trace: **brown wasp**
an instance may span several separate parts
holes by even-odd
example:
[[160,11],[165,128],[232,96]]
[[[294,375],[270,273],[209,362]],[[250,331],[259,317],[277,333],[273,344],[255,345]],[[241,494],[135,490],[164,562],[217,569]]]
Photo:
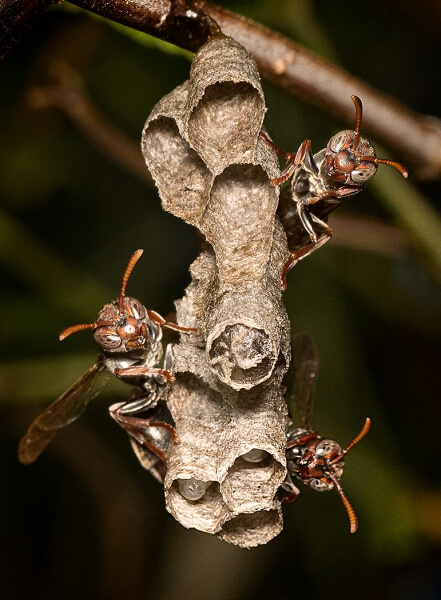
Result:
[[[263,132],[259,133],[272,149],[287,160],[287,165],[279,177],[270,181],[271,185],[280,185],[292,176],[291,193],[288,199],[282,195],[279,214],[289,237],[300,238],[305,230],[310,241],[292,252],[282,271],[282,287],[286,288],[286,274],[296,261],[306,256],[329,240],[333,232],[324,218],[347,198],[359,192],[368,180],[374,176],[380,163],[392,166],[407,179],[409,173],[400,162],[378,158],[373,147],[368,140],[360,135],[362,116],[362,103],[359,97],[352,95],[356,111],[356,123],[354,131],[346,130],[339,132],[330,139],[326,148],[313,155],[310,140],[304,140],[296,153],[285,153]],[[302,226],[299,232],[299,222]]]
[[286,453],[288,474],[281,488],[289,493],[281,499],[283,503],[290,502],[296,498],[299,492],[293,482],[293,477],[316,491],[326,491],[336,488],[347,512],[349,517],[351,534],[357,530],[358,522],[355,512],[344,493],[340,484],[340,479],[343,473],[344,459],[349,450],[364,438],[370,430],[371,420],[367,418],[361,431],[344,450],[333,440],[321,438],[312,428],[310,423],[312,415],[315,388],[319,362],[316,348],[310,337],[304,334],[299,334],[293,337],[293,361],[295,376],[293,395],[294,406],[290,408],[291,414],[297,416],[295,425],[292,419],[288,427]]
[[[103,307],[94,323],[74,325],[63,330],[59,336],[61,341],[72,333],[86,329],[94,329],[93,335],[100,347],[100,353],[96,362],[86,373],[34,420],[20,442],[18,452],[19,460],[26,465],[34,462],[60,429],[76,420],[82,415],[90,401],[99,395],[112,375],[134,386],[129,401],[115,405],[110,408],[111,415],[129,434],[138,443],[165,463],[165,451],[159,446],[165,446],[166,432],[155,432],[155,428],[162,428],[176,441],[176,436],[167,407],[158,404],[167,383],[175,379],[168,368],[157,368],[162,355],[162,327],[198,335],[199,331],[195,328],[183,327],[168,322],[156,312],[147,309],[136,299],[125,295],[126,287],[133,268],[144,251],[138,249],[131,257],[124,273],[119,298]],[[155,446],[155,436],[162,443]],[[166,367],[172,362],[166,357]]]

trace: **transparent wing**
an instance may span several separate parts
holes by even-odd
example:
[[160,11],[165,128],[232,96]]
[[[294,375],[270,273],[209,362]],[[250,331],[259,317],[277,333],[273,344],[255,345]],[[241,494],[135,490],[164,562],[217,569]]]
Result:
[[28,430],[19,443],[18,456],[21,463],[29,464],[35,461],[56,434],[58,430],[79,418],[85,410],[89,402],[101,393],[107,383],[110,375],[100,357],[93,366],[64,393],[33,421]]
[[305,334],[296,334],[292,339],[292,366],[294,378],[292,392],[292,396],[289,400],[289,406],[294,425],[306,429],[312,429],[311,423],[314,403],[314,399],[319,362],[317,350],[314,343],[310,337]]

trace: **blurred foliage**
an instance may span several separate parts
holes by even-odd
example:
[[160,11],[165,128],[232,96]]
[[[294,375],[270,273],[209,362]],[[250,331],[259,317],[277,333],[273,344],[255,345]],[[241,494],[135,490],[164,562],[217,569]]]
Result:
[[[58,331],[72,323],[92,320],[103,304],[116,295],[127,258],[137,247],[146,250],[130,281],[129,292],[155,310],[167,315],[189,281],[188,266],[198,253],[194,230],[162,211],[155,188],[135,178],[100,153],[59,110],[33,108],[29,103],[29,90],[45,81],[53,58],[65,60],[81,77],[85,92],[110,123],[139,143],[143,123],[158,100],[188,77],[188,53],[166,51],[163,44],[91,16],[82,11],[54,7],[44,17],[26,39],[0,64],[0,267],[3,274],[0,375],[2,468],[1,521],[1,589],[4,598],[133,598],[199,600],[284,600],[292,597],[411,600],[441,597],[441,474],[435,467],[439,459],[441,332],[441,293],[436,263],[440,240],[431,226],[440,207],[440,183],[402,182],[381,168],[374,184],[339,210],[344,215],[379,220],[405,228],[407,238],[391,252],[379,241],[378,248],[339,244],[338,231],[329,244],[298,264],[289,275],[285,300],[294,330],[311,334],[321,357],[314,424],[319,432],[346,445],[360,429],[367,415],[373,419],[373,432],[349,455],[342,485],[359,515],[360,531],[350,537],[346,514],[336,493],[320,495],[304,489],[295,504],[285,508],[285,531],[266,547],[246,552],[177,525],[164,509],[162,490],[138,465],[125,436],[107,416],[107,405],[122,398],[116,387],[109,388],[79,422],[62,431],[35,465],[23,468],[16,460],[16,443],[31,420],[94,362],[96,349],[87,332],[58,343]],[[395,0],[366,4],[304,0],[252,0],[222,4],[282,32],[420,111],[439,116],[441,81],[432,61],[441,51],[439,6],[436,0],[417,3]],[[304,138],[311,138],[316,152],[341,125],[267,85],[267,127],[281,148],[293,151]]]

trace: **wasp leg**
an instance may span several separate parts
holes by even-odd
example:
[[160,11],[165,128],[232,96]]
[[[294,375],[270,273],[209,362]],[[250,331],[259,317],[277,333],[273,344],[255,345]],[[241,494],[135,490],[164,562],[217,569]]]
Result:
[[292,482],[289,475],[281,487],[285,491],[289,493],[281,499],[281,504],[285,504],[293,502],[297,497],[300,493],[296,486]]
[[299,202],[297,205],[297,212],[303,226],[310,238],[313,243],[316,244],[318,240],[318,236],[313,226],[312,220],[314,220],[313,215],[309,213],[304,202]]
[[347,197],[355,194],[359,191],[353,187],[340,187],[342,188],[332,190],[328,190],[321,193],[315,196],[304,200],[303,203],[308,206],[315,204],[319,201],[326,200],[330,203],[335,203],[339,204],[341,200]]
[[316,439],[317,439],[317,433],[314,431],[309,432],[311,433],[307,433],[288,442],[286,446],[286,450],[298,446],[303,446]]
[[338,190],[330,190],[321,193],[313,197],[299,201],[297,204],[297,212],[304,228],[310,237],[311,241],[316,244],[317,244],[319,236],[317,234],[313,225],[313,222],[321,226],[328,239],[332,236],[332,230],[329,225],[307,210],[311,206],[320,201],[327,200],[327,204],[331,204],[334,203],[339,204],[342,198],[356,193],[353,188],[345,187]]
[[269,137],[265,132],[261,131],[260,130],[260,135],[264,140],[278,155],[282,156],[288,161],[293,159],[295,155],[292,153],[288,153],[280,149]]
[[183,327],[173,323],[167,321],[160,315],[156,312],[152,310],[147,310],[148,315],[150,319],[159,325],[178,331],[192,334],[199,335],[200,333],[199,329],[190,327]]
[[169,382],[174,382],[176,379],[173,374],[169,371],[164,369],[156,368],[151,368],[139,366],[133,366],[135,367],[119,368],[115,369],[114,372],[117,377],[134,377],[144,375],[160,375],[166,378]]
[[281,184],[290,178],[296,168],[304,159],[306,154],[310,155],[311,159],[313,159],[312,149],[310,140],[304,140],[300,146],[296,153],[288,153],[282,150],[261,130],[260,135],[269,146],[279,155],[284,157],[289,164],[284,169],[279,177],[275,178],[270,181],[271,185],[275,186]]
[[[323,231],[320,233],[320,237],[316,240],[315,244],[318,248],[331,238],[333,234],[332,228],[325,222],[315,215],[311,214],[309,216],[313,222],[321,227]],[[323,241],[323,236],[325,238]]]
[[151,418],[145,419],[129,416],[122,414],[124,406],[112,411],[112,415],[124,428],[134,430],[140,435],[134,437],[143,444],[145,438],[139,429],[150,427],[158,427],[163,428],[169,431],[174,442],[179,444],[179,439],[173,426],[167,423],[160,421],[152,421]]
[[292,502],[296,499],[299,494],[299,492],[293,492],[285,496],[281,499],[281,504],[287,504]]
[[280,176],[271,180],[270,184],[274,186],[281,184],[290,178],[299,164],[301,164],[304,160],[307,153],[313,160],[311,141],[309,140],[304,140],[298,149],[296,154],[293,153],[287,154],[287,159],[289,163],[282,172]]
[[118,424],[126,430],[128,434],[157,455],[165,464],[166,460],[166,455],[149,440],[143,430],[150,427],[158,427],[163,428],[170,432],[173,443],[179,443],[179,439],[173,426],[163,422],[156,422],[149,419],[143,419],[122,414],[124,405],[115,407],[117,408],[110,407],[109,411]]
[[283,266],[281,276],[281,289],[285,290],[287,286],[286,276],[289,270],[301,259],[309,255],[328,241],[333,234],[333,230],[327,226],[328,225],[316,217],[312,216],[314,221],[326,227],[325,231],[314,243],[314,241],[295,251],[290,253],[290,256]]

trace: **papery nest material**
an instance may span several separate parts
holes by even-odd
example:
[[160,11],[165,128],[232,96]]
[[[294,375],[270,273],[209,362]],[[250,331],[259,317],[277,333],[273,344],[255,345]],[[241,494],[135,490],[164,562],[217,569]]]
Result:
[[[285,456],[287,411],[281,388],[281,381],[290,361],[290,326],[281,298],[281,270],[287,258],[286,236],[275,215],[278,201],[278,189],[269,182],[279,174],[277,158],[259,135],[266,109],[258,72],[253,58],[234,40],[217,35],[195,55],[189,80],[162,99],[153,110],[145,125],[142,141],[143,154],[158,188],[164,209],[198,228],[207,243],[190,269],[192,280],[183,299],[176,302],[178,323],[188,327],[199,327],[200,337],[184,335],[173,350],[173,371],[177,379],[168,390],[167,403],[173,417],[180,442],[170,446],[165,483],[167,508],[184,527],[193,527],[240,546],[249,547],[265,543],[281,531],[282,517],[277,492],[287,473]],[[185,499],[181,486],[193,480],[200,483],[205,491],[198,500]]]

